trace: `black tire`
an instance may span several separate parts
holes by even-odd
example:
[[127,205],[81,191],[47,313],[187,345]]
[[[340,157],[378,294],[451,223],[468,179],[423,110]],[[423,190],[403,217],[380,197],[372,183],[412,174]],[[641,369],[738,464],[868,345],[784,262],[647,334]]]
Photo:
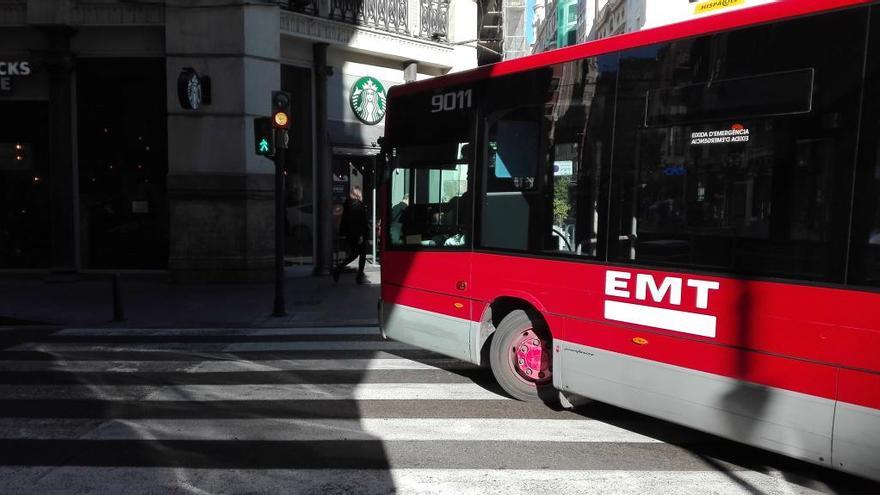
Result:
[[[514,310],[505,316],[498,326],[493,336],[490,348],[490,365],[493,373],[500,386],[515,399],[527,402],[535,402],[554,403],[558,401],[558,394],[553,387],[552,379],[529,382],[514,369],[515,342],[526,330],[531,329],[543,339],[549,342],[550,333],[540,317],[530,317],[525,310]],[[548,345],[548,349],[552,349],[552,345]]]

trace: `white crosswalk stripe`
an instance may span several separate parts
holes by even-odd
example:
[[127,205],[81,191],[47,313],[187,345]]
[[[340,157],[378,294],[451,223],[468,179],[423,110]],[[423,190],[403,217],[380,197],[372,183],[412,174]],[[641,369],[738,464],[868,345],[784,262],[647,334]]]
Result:
[[[219,373],[269,371],[346,371],[391,370],[435,370],[474,369],[475,365],[452,359],[425,359],[418,361],[407,359],[391,359],[375,358],[373,359],[301,359],[250,361],[196,361],[187,365],[184,370],[191,373]],[[169,370],[179,366],[179,362],[167,361],[74,361],[68,360],[46,361],[33,361],[12,360],[0,362],[0,371],[31,371],[64,370],[70,372],[96,372],[105,371],[128,372]]]
[[[168,491],[169,487],[179,487],[181,492],[199,494],[230,493],[230,480],[248,480],[249,493],[306,493],[313,494],[336,493],[391,494],[533,495],[538,494],[569,495],[597,494],[602,495],[638,494],[690,495],[699,494],[785,495],[792,493],[807,495],[821,492],[810,488],[798,487],[794,489],[784,478],[756,472],[725,473],[708,471],[676,472],[629,470],[566,471],[552,470],[423,469],[349,470],[324,469],[320,470],[163,469],[147,468],[64,467],[47,473],[47,468],[0,468],[0,479],[15,477],[44,485],[52,482],[61,487],[41,490],[41,494],[91,493],[95,491],[95,480],[105,480],[106,493],[151,494]],[[34,492],[23,490],[6,493],[29,494]]]
[[380,333],[377,327],[300,327],[298,328],[206,328],[184,329],[111,329],[89,328],[64,329],[54,333],[55,336],[96,337],[107,337],[118,336],[127,337],[148,336],[187,337],[203,335],[202,336],[301,336],[310,335],[315,336],[338,335],[379,335]]
[[[352,351],[356,350],[379,351],[414,350],[413,346],[397,342],[375,342],[371,341],[357,342],[328,342],[318,341],[282,342],[261,342],[239,343],[218,346],[217,344],[161,343],[148,342],[139,344],[103,344],[90,346],[89,351],[124,353],[122,352],[155,352],[173,350],[185,350],[191,352],[222,352],[226,353],[247,352],[323,351]],[[11,351],[35,351],[49,353],[74,351],[81,350],[81,345],[72,343],[24,343],[10,348]]]
[[188,385],[135,387],[123,385],[102,385],[96,384],[74,385],[33,385],[24,389],[15,385],[0,385],[0,395],[9,399],[43,398],[67,396],[80,399],[89,398],[107,401],[131,399],[133,395],[146,391],[146,395],[139,397],[139,401],[171,401],[182,400],[202,402],[207,401],[238,401],[271,400],[282,398],[304,401],[325,400],[507,400],[507,397],[474,384],[453,383],[440,385],[427,383],[368,383],[364,384],[316,384]]
[[831,488],[819,482],[795,485],[777,471],[758,472],[699,451],[701,435],[671,426],[658,436],[658,422],[606,407],[595,417],[511,400],[493,383],[491,371],[437,355],[414,358],[412,346],[378,340],[375,326],[277,329],[69,329],[0,350],[0,493],[154,493],[174,490],[190,493],[560,493],[828,493]]
[[54,431],[39,423],[32,422],[26,430],[5,429],[0,422],[0,438],[68,439],[93,440],[232,440],[243,437],[252,440],[297,441],[358,440],[401,441],[441,441],[597,442],[655,443],[659,440],[598,421],[537,419],[494,419],[472,418],[451,419],[385,418],[364,418],[352,420],[269,418],[258,421],[247,419],[217,419],[203,420],[183,419],[111,420],[84,434],[67,431]]

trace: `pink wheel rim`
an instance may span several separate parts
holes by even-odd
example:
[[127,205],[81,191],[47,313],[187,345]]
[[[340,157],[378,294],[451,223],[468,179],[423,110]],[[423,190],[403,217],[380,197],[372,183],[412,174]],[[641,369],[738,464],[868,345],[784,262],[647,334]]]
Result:
[[530,328],[521,332],[514,340],[512,348],[512,366],[518,377],[523,381],[534,384],[547,382],[552,379],[552,372],[550,342],[540,337]]

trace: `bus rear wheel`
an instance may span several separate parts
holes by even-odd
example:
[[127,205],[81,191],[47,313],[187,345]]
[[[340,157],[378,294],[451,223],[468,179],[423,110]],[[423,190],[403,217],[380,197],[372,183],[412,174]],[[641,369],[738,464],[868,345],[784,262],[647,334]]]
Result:
[[500,386],[509,394],[516,399],[529,402],[552,402],[558,396],[552,387],[552,341],[548,330],[540,318],[532,317],[524,310],[514,310],[505,316],[497,327],[490,348],[490,364],[494,375]]

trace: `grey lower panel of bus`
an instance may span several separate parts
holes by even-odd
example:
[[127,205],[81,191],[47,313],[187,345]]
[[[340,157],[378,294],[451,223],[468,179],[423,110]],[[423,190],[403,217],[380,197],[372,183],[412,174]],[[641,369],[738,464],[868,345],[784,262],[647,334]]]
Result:
[[473,323],[467,320],[397,304],[390,304],[386,302],[382,304],[382,323],[385,335],[392,339],[462,360],[471,361],[471,351],[470,342]]
[[838,402],[836,411],[833,441],[833,449],[832,462],[836,468],[869,477],[876,480],[880,480],[880,411],[860,406],[842,402]]
[[824,465],[830,465],[835,401],[784,390],[752,384],[725,377],[557,340],[560,351],[554,355],[554,384],[557,388],[745,443]]

